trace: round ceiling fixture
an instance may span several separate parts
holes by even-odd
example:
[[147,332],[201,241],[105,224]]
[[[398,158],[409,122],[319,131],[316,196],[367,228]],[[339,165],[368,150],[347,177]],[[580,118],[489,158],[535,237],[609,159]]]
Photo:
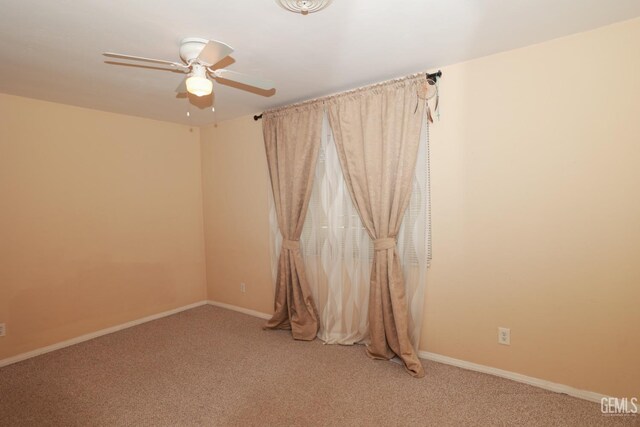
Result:
[[287,10],[305,15],[315,12],[319,11],[329,6],[332,0],[276,0],[276,4],[277,3]]

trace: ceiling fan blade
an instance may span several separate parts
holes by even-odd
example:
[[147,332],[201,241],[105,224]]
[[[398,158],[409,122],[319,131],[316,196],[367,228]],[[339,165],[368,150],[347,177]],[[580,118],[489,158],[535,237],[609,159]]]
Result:
[[180,85],[176,88],[176,92],[179,93],[186,93],[187,91],[186,81],[188,77],[186,77],[181,81]]
[[220,78],[240,83],[246,85],[258,88],[264,90],[269,90],[274,88],[274,83],[270,81],[261,79],[256,77],[233,71],[225,69],[213,70],[213,75]]
[[186,69],[189,68],[185,65],[180,63],[164,60],[142,57],[129,55],[119,54],[110,52],[106,52],[102,55],[109,57],[117,58],[122,59],[142,61],[154,63],[164,64]]
[[213,40],[209,40],[200,53],[197,58],[201,62],[210,66],[215,64],[230,54],[235,50],[224,43],[217,41]]

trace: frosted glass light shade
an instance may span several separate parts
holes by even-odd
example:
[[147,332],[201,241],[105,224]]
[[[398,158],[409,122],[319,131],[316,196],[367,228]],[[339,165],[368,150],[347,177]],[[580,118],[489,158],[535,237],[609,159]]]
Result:
[[197,76],[190,76],[186,81],[186,85],[188,92],[200,97],[211,94],[213,83],[205,77]]

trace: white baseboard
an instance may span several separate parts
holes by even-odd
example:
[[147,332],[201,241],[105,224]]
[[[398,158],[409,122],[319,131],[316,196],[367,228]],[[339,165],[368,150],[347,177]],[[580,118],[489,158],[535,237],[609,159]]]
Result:
[[[231,310],[263,319],[270,319],[272,315],[254,310],[215,301],[208,300],[198,302],[166,311],[87,334],[51,345],[0,360],[0,367],[2,367],[50,352],[144,323],[155,320],[207,304]],[[599,403],[601,399],[609,397],[605,395],[594,392],[577,389],[573,387],[536,378],[513,372],[478,364],[434,353],[419,350],[418,354],[420,358],[492,375],[527,384],[558,393],[563,393],[578,398]]]
[[54,344],[0,360],[0,367],[2,367],[44,354],[50,352],[77,344],[83,342],[128,328],[165,317],[184,311],[207,304],[207,301],[202,301],[145,317],[80,336]]
[[229,304],[219,302],[211,300],[206,302],[210,305],[219,307],[238,312],[256,317],[268,320],[273,316],[270,314],[264,313],[257,311]]
[[[601,399],[609,397],[599,393],[577,389],[573,387],[536,378],[517,373],[474,363],[438,354],[419,350],[418,354],[420,358],[454,366],[469,370],[480,372],[504,378],[559,393],[563,393],[575,397],[594,402],[600,403]],[[208,304],[239,312],[264,319],[270,319],[271,315],[264,313],[232,305],[209,300]]]
[[608,398],[608,396],[594,392],[577,389],[570,386],[536,378],[513,372],[474,363],[434,353],[423,351],[419,351],[418,355],[421,358],[470,370],[484,373],[504,378],[559,393],[563,393],[578,398],[594,402],[600,403],[602,398]]

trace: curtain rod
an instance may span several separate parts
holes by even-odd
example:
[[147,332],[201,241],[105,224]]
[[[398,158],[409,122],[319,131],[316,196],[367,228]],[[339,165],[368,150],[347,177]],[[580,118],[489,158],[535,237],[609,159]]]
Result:
[[[426,78],[434,81],[434,84],[442,76],[442,72],[443,71],[439,70],[437,72],[431,73],[426,73]],[[262,113],[258,115],[254,115],[254,121],[256,121],[262,119],[263,115],[263,113]]]

